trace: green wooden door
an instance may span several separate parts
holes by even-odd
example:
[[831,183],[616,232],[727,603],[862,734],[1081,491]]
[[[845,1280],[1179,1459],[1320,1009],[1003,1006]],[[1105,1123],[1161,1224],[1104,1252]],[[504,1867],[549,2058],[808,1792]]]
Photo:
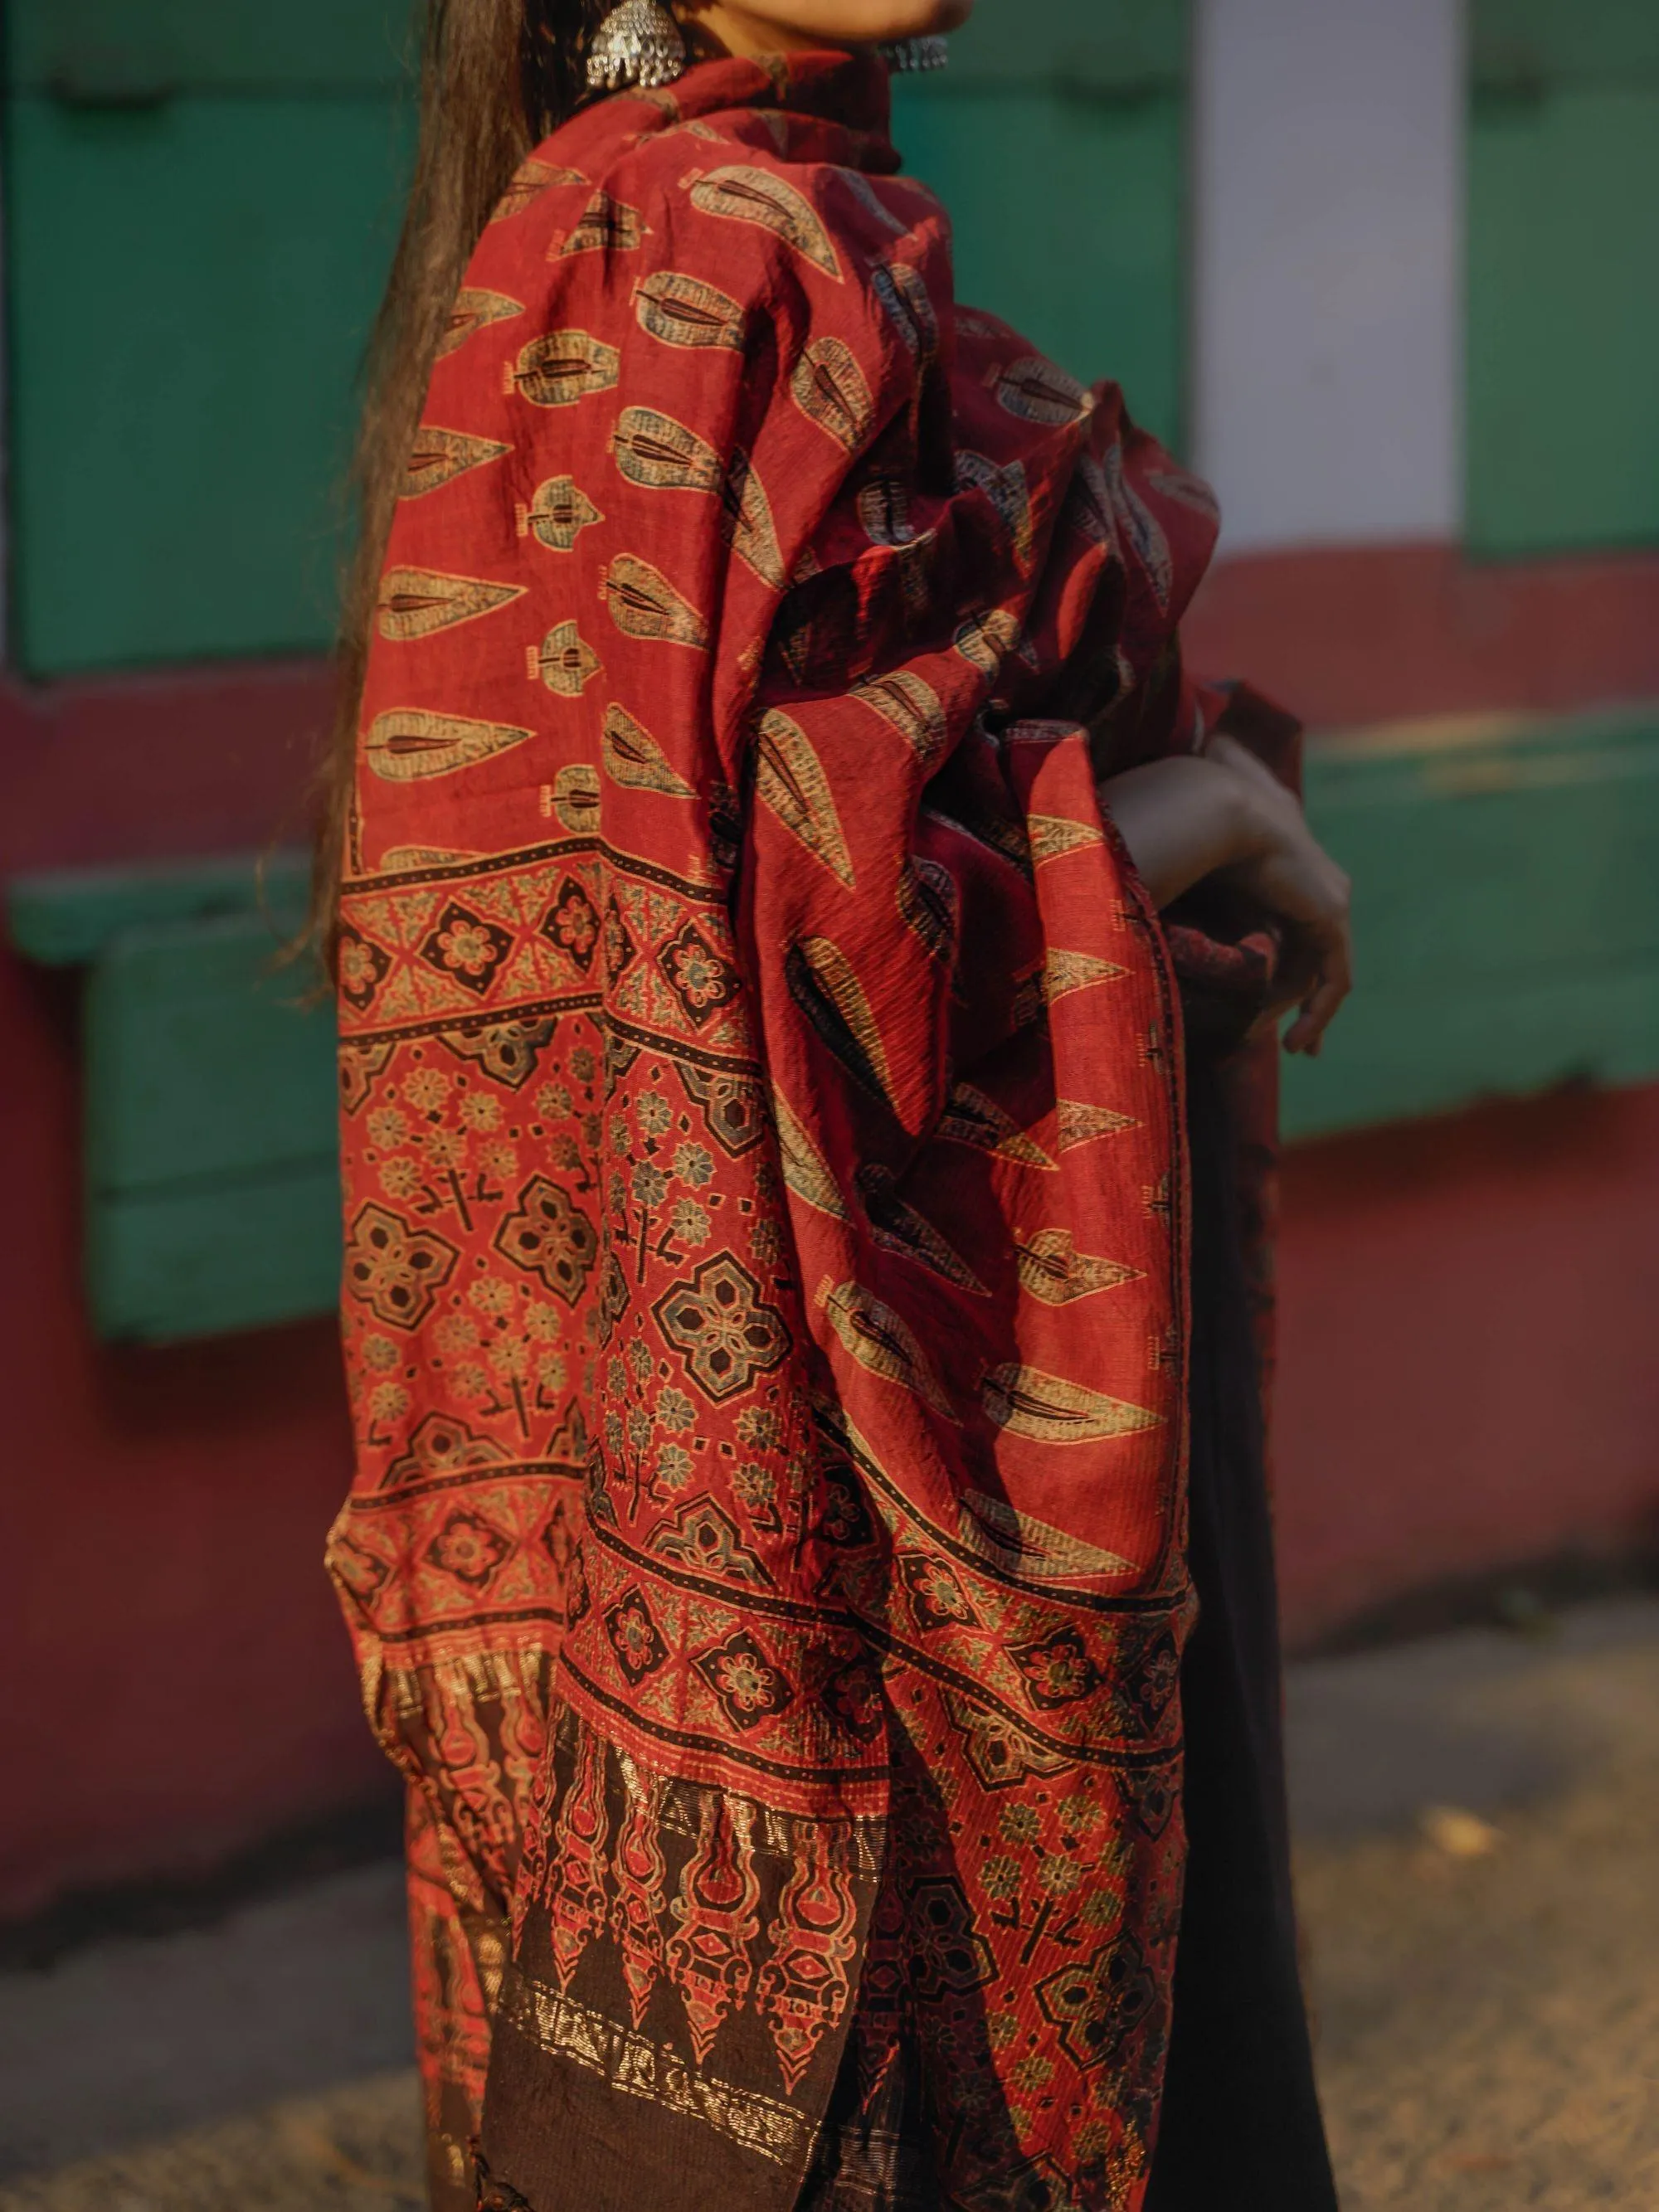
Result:
[[1133,413],[1165,441],[1179,444],[1183,416],[1185,321],[1184,235],[1188,0],[985,0],[969,26],[953,38],[951,69],[938,76],[898,82],[894,132],[909,167],[942,193],[955,222],[958,296],[1006,317],[1064,367],[1087,380],[1109,375],[1123,385]]
[[1659,6],[1655,0],[1475,0],[1469,227],[1468,538],[1474,550],[1498,556],[1659,543]]
[[192,658],[318,649],[329,641],[356,373],[396,227],[410,122],[398,94],[400,0],[15,0],[9,12],[4,143],[10,398],[14,653],[36,675]]

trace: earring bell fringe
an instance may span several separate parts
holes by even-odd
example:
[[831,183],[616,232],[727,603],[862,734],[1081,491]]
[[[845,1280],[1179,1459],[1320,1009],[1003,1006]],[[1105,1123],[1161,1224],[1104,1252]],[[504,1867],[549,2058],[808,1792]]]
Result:
[[590,92],[614,94],[629,88],[652,89],[670,83],[685,72],[688,52],[679,26],[660,0],[623,0],[597,27],[586,58],[586,81]]
[[949,41],[945,35],[933,34],[878,45],[878,52],[893,73],[914,73],[939,70],[949,65]]

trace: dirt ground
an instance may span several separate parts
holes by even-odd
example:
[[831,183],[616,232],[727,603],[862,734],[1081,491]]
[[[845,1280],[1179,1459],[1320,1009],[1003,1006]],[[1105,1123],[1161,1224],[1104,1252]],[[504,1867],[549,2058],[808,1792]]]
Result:
[[[1291,1696],[1303,1901],[1324,2091],[1346,2212],[1654,2211],[1659,2205],[1659,1604],[1633,1601],[1591,1609],[1536,1638],[1474,1635],[1296,1670]],[[413,2077],[396,2071],[0,2186],[0,2212],[382,2212],[421,2203]]]

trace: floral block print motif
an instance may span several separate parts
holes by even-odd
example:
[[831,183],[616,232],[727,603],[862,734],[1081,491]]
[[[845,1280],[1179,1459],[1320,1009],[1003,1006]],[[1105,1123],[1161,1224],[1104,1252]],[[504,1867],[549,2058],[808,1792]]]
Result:
[[872,2101],[921,2056],[938,2132],[934,2203],[1133,2208],[1143,2192],[1159,2094],[1182,1856],[1176,1674],[1189,1604],[1182,1553],[1186,1266],[1178,1019],[1164,935],[1096,798],[1097,772],[1198,742],[1201,721],[1172,642],[1214,535],[1209,497],[1130,422],[1114,387],[1081,388],[998,322],[955,308],[945,217],[887,143],[885,74],[872,59],[806,54],[773,66],[707,63],[670,89],[590,106],[527,163],[477,248],[437,365],[391,544],[368,685],[343,917],[341,1079],[347,1179],[344,1308],[359,1469],[331,1547],[376,1728],[416,1790],[423,2043],[443,2185],[470,2203],[478,2130],[489,2202],[589,2212],[659,2194],[694,2212],[793,2206],[846,2059]]

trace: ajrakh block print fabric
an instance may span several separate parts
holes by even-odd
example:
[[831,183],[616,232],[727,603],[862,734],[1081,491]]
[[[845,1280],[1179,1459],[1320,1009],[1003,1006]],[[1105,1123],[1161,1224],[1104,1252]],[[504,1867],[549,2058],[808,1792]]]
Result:
[[780,2212],[795,2203],[845,2060],[872,2101],[900,2052],[921,2071],[935,2152],[927,2201],[974,2208],[1136,2206],[1156,2122],[1182,1863],[1177,1670],[1189,1602],[1182,1548],[1185,1267],[1178,1015],[1159,925],[1097,800],[1097,768],[1194,744],[1200,721],[1172,641],[1214,537],[1209,495],[1130,422],[1114,386],[1085,391],[996,320],[955,307],[945,214],[896,167],[878,63],[811,55],[698,66],[672,90],[590,106],[527,161],[476,251],[436,368],[389,550],[365,704],[339,972],[346,1193],[344,1311],[359,1473],[331,1547],[378,1732],[411,1782],[411,1901],[439,2201],[484,2203],[580,2212],[647,2204]]

